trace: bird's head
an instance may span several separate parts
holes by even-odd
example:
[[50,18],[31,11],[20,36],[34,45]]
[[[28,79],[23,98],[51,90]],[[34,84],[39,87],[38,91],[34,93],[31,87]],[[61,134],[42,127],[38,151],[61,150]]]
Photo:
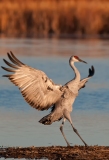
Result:
[[88,63],[82,60],[77,56],[71,56],[69,61],[70,63],[73,62],[79,62]]

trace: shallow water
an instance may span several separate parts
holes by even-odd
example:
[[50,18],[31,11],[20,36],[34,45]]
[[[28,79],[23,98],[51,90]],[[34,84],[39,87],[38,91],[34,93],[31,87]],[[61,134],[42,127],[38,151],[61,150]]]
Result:
[[[68,63],[70,55],[77,55],[79,54],[81,58],[88,62],[88,65],[80,63],[76,64],[82,76],[82,78],[88,76],[88,69],[92,64],[95,68],[95,73],[94,77],[90,79],[85,88],[80,91],[78,96],[74,104],[74,108],[71,114],[74,125],[78,130],[81,135],[88,145],[109,145],[109,71],[108,73],[109,65],[109,56],[108,58],[109,50],[108,41],[97,40],[92,41],[72,40],[48,40],[44,39],[36,40],[17,40],[13,39],[11,40],[5,39],[0,41],[1,46],[0,54],[5,54],[0,56],[0,63],[2,66],[6,66],[3,62],[2,58],[8,59],[5,53],[10,50],[17,54],[17,57],[25,63],[31,66],[42,70],[56,83],[60,84],[64,84],[75,76]],[[37,122],[41,119],[41,118],[49,113],[49,111],[38,111],[30,107],[25,101],[21,95],[17,87],[14,86],[7,78],[3,78],[2,75],[7,73],[4,70],[0,69],[0,122],[0,146],[37,146],[66,145],[66,144],[60,132],[59,127],[62,121],[56,122],[49,126],[45,126]],[[65,133],[69,142],[73,145],[84,145],[81,141],[73,131],[69,123],[66,121],[64,128]]]

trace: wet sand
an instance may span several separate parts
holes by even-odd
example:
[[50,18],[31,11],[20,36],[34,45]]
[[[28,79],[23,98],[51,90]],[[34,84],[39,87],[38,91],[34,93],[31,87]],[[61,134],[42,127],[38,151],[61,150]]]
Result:
[[109,160],[109,146],[87,146],[89,147],[81,146],[77,146],[67,147],[59,146],[41,147],[35,147],[34,146],[25,148],[20,147],[16,147],[0,148],[0,159],[1,157],[8,158],[20,158],[33,159],[33,158],[37,159],[41,159],[58,160],[67,160],[65,159],[72,160],[91,160]]

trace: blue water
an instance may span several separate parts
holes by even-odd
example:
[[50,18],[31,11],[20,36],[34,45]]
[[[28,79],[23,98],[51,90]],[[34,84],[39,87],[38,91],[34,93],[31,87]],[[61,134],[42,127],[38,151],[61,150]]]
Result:
[[[34,109],[27,104],[20,93],[17,87],[12,84],[8,79],[1,76],[6,73],[4,70],[0,69],[0,146],[42,146],[61,145],[65,146],[66,144],[60,132],[59,127],[61,124],[61,120],[60,122],[56,122],[49,126],[45,126],[37,122],[41,119],[41,118],[49,113],[49,110],[41,112]],[[74,126],[78,129],[78,131],[88,145],[109,145],[109,56],[91,56],[87,55],[80,55],[80,59],[81,58],[89,63],[87,64],[77,63],[76,66],[79,70],[81,74],[81,78],[87,77],[89,68],[92,64],[95,68],[95,75],[90,79],[85,88],[80,90],[79,95],[76,100],[73,106],[74,108],[71,114]],[[34,47],[41,46],[39,49],[40,53],[43,53],[46,46],[40,44],[42,40],[39,40],[39,45],[36,45],[35,40],[31,42],[27,41],[21,45],[20,39],[17,41],[11,40],[9,44],[4,42],[5,40],[0,43],[4,44],[0,52],[6,50],[13,50],[20,51],[21,46],[23,48],[22,52],[25,53],[22,55],[17,53],[17,57],[25,63],[33,67],[44,71],[55,83],[60,84],[64,84],[74,77],[73,71],[69,65],[69,54],[63,56],[59,53],[63,51],[62,45],[66,42],[60,40],[56,54],[56,55],[46,55],[41,54],[41,56],[35,55],[34,51],[30,58],[30,52]],[[73,145],[84,145],[81,141],[73,131],[69,123],[70,122],[65,122],[64,131],[69,142]],[[88,51],[87,44],[88,43],[87,41],[82,44],[75,43],[76,49],[74,54],[81,50],[86,43],[86,48]],[[0,56],[0,63],[2,66],[6,66],[3,62],[2,58],[8,59],[5,54]],[[106,48],[100,49],[100,54],[104,55],[108,54]],[[95,44],[95,53],[98,45],[105,43],[100,41],[101,42],[97,42],[97,47]],[[70,41],[69,47],[70,53],[72,49],[72,45]],[[30,47],[27,52],[27,47],[25,50],[25,45],[29,45]],[[11,45],[14,43],[18,43],[18,45]],[[53,53],[55,48],[53,45]],[[91,46],[89,46],[89,50],[91,50]],[[48,46],[50,45],[45,41]],[[52,43],[50,47],[51,49]]]

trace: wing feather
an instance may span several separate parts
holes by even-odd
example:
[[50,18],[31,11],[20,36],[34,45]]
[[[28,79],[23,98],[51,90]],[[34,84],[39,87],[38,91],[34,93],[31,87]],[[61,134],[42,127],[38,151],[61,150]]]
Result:
[[33,107],[39,110],[44,110],[50,108],[53,104],[57,102],[60,97],[62,93],[61,89],[60,91],[60,86],[55,84],[52,80],[47,77],[47,76],[43,71],[35,69],[26,65],[17,59],[12,52],[8,53],[7,52],[8,57],[13,64],[12,64],[5,60],[4,61],[7,65],[13,68],[14,68],[14,70],[10,68],[1,67],[5,70],[11,72],[15,72],[12,74],[8,75],[4,75],[4,77],[8,77],[12,83],[13,83],[17,86],[18,86],[20,90],[22,95],[27,102]]
[[14,68],[18,69],[18,67],[10,63],[4,59],[3,59],[6,64],[11,67]]
[[85,78],[80,81],[79,86],[79,90],[82,88],[84,88],[86,83],[87,83],[90,78],[94,75],[95,71],[94,67],[92,66],[93,67],[89,68],[89,73],[88,77]]

